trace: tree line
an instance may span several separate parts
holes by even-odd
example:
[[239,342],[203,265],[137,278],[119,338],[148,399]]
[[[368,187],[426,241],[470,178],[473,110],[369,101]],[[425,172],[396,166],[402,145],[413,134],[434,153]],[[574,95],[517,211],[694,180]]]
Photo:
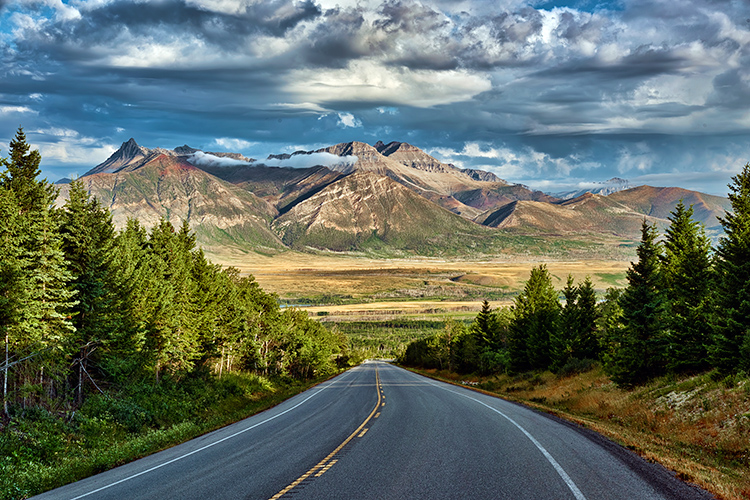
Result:
[[620,386],[629,387],[666,373],[696,373],[714,369],[721,376],[750,372],[750,167],[748,163],[729,185],[731,209],[719,220],[725,232],[714,249],[702,224],[693,219],[693,206],[686,207],[681,200],[670,214],[670,225],[661,239],[655,226],[643,221],[636,260],[627,271],[627,285],[624,289],[610,288],[599,301],[590,278],[576,284],[569,275],[565,288],[558,292],[545,265],[534,267],[524,288],[510,308],[492,310],[487,301],[470,326],[450,320],[441,334],[410,343],[402,357],[405,364],[463,372],[512,373],[537,370],[564,373],[579,371],[600,362],[609,376]]
[[223,268],[208,261],[186,222],[177,229],[165,218],[149,231],[133,218],[122,231],[115,231],[110,213],[97,199],[89,197],[81,181],[73,181],[64,207],[55,208],[57,189],[45,180],[39,180],[41,155],[30,147],[21,128],[10,143],[9,157],[0,160],[0,336],[5,344],[1,362],[4,418],[31,406],[70,410],[81,406],[87,393],[145,378],[158,385],[165,376],[173,380],[203,369],[219,375],[226,371],[249,370],[264,374],[308,378],[335,371],[337,363],[346,363],[345,340],[295,309],[281,309],[275,295],[264,292],[252,277],[241,276],[236,268]]

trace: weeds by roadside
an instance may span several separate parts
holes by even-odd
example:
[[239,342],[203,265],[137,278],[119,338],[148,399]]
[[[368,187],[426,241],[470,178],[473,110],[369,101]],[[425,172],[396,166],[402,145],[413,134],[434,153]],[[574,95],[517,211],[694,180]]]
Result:
[[726,378],[718,377],[715,372],[686,377],[663,377],[629,391],[617,388],[596,364],[588,370],[570,375],[556,375],[549,372],[481,377],[460,375],[444,371],[424,370],[426,374],[457,383],[464,383],[532,406],[586,426],[635,451],[648,460],[656,461],[671,469],[682,479],[697,484],[722,499],[735,500],[750,499],[750,380],[743,374]]
[[17,410],[17,415],[0,434],[0,500],[12,500],[25,498],[109,469],[193,438],[273,406],[313,385],[316,381],[300,382],[289,379],[270,379],[253,374],[231,373],[221,377],[205,376],[175,384],[165,381],[158,386],[147,383],[134,383],[117,394],[92,396],[80,411],[67,415],[54,413],[41,409]]

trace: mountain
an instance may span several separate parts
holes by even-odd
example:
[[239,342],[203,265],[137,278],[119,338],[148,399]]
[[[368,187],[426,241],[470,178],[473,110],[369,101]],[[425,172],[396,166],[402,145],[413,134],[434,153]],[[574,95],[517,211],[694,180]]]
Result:
[[[414,191],[421,196],[469,220],[473,219],[486,210],[486,206],[477,207],[463,202],[461,198],[463,193],[484,189],[495,190],[512,186],[490,173],[470,169],[462,170],[452,165],[442,163],[413,145],[395,141],[388,144],[379,141],[373,146],[361,142],[353,141],[311,151],[299,151],[289,155],[272,155],[273,159],[289,158],[300,155],[309,155],[315,153],[327,153],[342,157],[357,157],[357,162],[336,165],[328,168],[347,174],[356,171],[367,171],[388,177]],[[526,188],[518,186],[508,192],[523,191],[522,197],[528,197]],[[512,193],[502,201],[516,199]]]
[[600,182],[594,183],[592,187],[584,189],[554,193],[551,196],[565,200],[577,198],[587,193],[605,195],[609,195],[633,187],[627,180],[615,177],[604,182]]
[[409,251],[460,246],[468,247],[469,241],[465,238],[482,234],[484,229],[431,202],[386,176],[369,171],[356,171],[331,184],[293,207],[274,221],[273,227],[280,233],[284,243],[295,248],[309,247],[339,251],[378,249],[387,246]]
[[650,223],[655,223],[661,232],[668,226],[670,214],[680,199],[686,206],[693,205],[694,219],[704,224],[708,235],[715,239],[721,234],[721,227],[716,217],[722,217],[731,206],[728,199],[678,188],[658,188],[647,186],[640,186],[605,196],[588,192],[576,198],[556,203],[533,201],[516,201],[486,214],[476,221],[482,224],[502,229],[540,234],[567,234],[590,233],[609,234],[620,237],[638,239],[642,222],[644,218]]
[[[270,230],[270,222],[278,215],[278,211],[269,203],[250,192],[215,177],[187,162],[184,157],[166,154],[142,154],[144,148],[136,147],[126,143],[127,151],[117,156],[102,169],[94,168],[100,173],[90,173],[80,178],[87,190],[111,210],[115,226],[120,229],[124,227],[128,218],[136,218],[147,228],[153,227],[164,216],[177,227],[185,220],[189,222],[197,237],[198,242],[204,247],[233,246],[245,249],[250,246],[257,251],[277,251],[285,247],[274,232]],[[68,186],[62,185],[57,204],[62,204],[67,196]],[[117,165],[117,161],[121,162],[116,173],[107,173],[107,169]],[[121,161],[129,156],[138,167]]]
[[635,188],[616,192],[607,197],[612,200],[632,208],[636,212],[665,220],[680,199],[687,206],[693,205],[694,219],[704,224],[708,230],[715,232],[721,232],[722,230],[717,218],[724,216],[726,211],[730,210],[731,206],[728,198],[720,197],[675,187],[662,187],[640,186]]
[[132,138],[122,144],[120,148],[107,159],[84,174],[84,176],[102,173],[114,173],[134,171],[161,156],[180,158],[185,161],[194,165],[207,165],[211,166],[222,163],[221,159],[230,160],[232,165],[240,164],[249,164],[256,161],[237,153],[217,152],[204,152],[186,145],[178,147],[172,150],[160,148],[150,149],[141,146]]
[[[131,139],[101,164],[90,170],[82,179],[90,193],[98,197],[111,210],[116,226],[122,228],[128,217],[136,217],[148,228],[166,216],[175,226],[188,219],[201,245],[210,249],[233,247],[244,251],[275,252],[287,248],[367,252],[383,255],[498,255],[507,254],[619,256],[632,250],[632,242],[639,240],[643,218],[664,229],[678,199],[694,206],[696,220],[703,222],[714,239],[722,232],[717,220],[730,205],[727,199],[677,188],[639,187],[621,190],[625,182],[614,178],[608,185],[619,189],[607,195],[587,192],[571,199],[562,199],[502,180],[486,171],[459,168],[441,162],[413,145],[401,142],[367,144],[354,141],[312,151],[270,156],[264,163],[315,154],[328,164],[304,168],[271,166],[235,153],[210,153],[186,145],[171,149],[146,149]],[[63,204],[67,189],[63,184],[58,204]],[[330,162],[332,154],[342,159]]]
[[[527,200],[516,201],[488,214],[480,222],[487,226],[519,232],[556,235],[590,233],[608,234],[619,237],[634,239],[638,236],[644,215],[625,205],[619,203],[604,196],[587,193],[579,197],[558,204]],[[648,217],[651,223],[659,221],[655,218]]]

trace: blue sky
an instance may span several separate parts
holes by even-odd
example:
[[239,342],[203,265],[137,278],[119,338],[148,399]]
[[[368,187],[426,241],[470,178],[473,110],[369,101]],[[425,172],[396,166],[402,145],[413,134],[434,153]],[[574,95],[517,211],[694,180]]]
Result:
[[639,0],[588,1],[466,0],[449,1],[287,0],[0,0],[0,156],[19,125],[24,127],[30,142],[42,152],[44,174],[51,180],[87,172],[132,136],[142,146],[171,148],[185,144],[209,151],[236,151],[255,158],[349,141],[405,141],[457,166],[488,169],[504,179],[552,192],[617,177],[658,186],[678,186],[724,196],[728,182],[750,159],[750,2],[743,0]]

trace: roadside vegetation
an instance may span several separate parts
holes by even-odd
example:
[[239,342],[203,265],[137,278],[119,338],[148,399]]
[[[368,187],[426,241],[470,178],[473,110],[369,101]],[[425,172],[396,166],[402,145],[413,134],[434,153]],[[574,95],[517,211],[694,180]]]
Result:
[[115,231],[109,211],[89,196],[80,182],[73,181],[65,207],[55,209],[56,188],[44,180],[38,180],[41,156],[28,145],[21,128],[10,143],[9,158],[0,160],[0,333],[2,340],[2,408],[0,412],[0,498],[22,498],[148,453],[245,416],[359,360],[348,351],[346,339],[295,309],[280,309],[276,295],[264,292],[251,276],[241,276],[235,268],[222,268],[207,260],[186,223],[177,230],[164,218],[149,231],[132,219],[123,231]]
[[750,498],[750,445],[747,440],[750,429],[750,379],[740,374],[727,378],[714,371],[696,375],[666,375],[630,389],[619,388],[596,362],[580,373],[556,374],[549,371],[512,374],[460,374],[449,370],[421,369],[417,371],[436,378],[477,388],[510,400],[521,402],[591,429],[632,450],[648,460],[660,463],[675,472],[679,478],[698,485],[722,499],[739,500]]
[[[659,459],[686,477],[728,498],[750,498],[750,442],[746,439],[750,424],[750,257],[750,163],[731,181],[729,197],[732,210],[719,220],[725,232],[713,250],[702,225],[693,220],[693,208],[679,202],[668,220],[672,221],[661,241],[655,227],[644,221],[636,258],[626,275],[628,284],[624,289],[610,288],[599,302],[589,277],[576,284],[571,276],[562,290],[557,292],[545,264],[533,268],[525,286],[510,308],[492,310],[486,301],[471,325],[450,321],[441,333],[410,342],[400,361],[407,366],[437,370],[454,378],[472,376],[485,388],[594,421],[605,429],[620,429],[609,433],[629,446],[651,453],[661,443]],[[697,465],[681,466],[679,455],[685,455]]]

